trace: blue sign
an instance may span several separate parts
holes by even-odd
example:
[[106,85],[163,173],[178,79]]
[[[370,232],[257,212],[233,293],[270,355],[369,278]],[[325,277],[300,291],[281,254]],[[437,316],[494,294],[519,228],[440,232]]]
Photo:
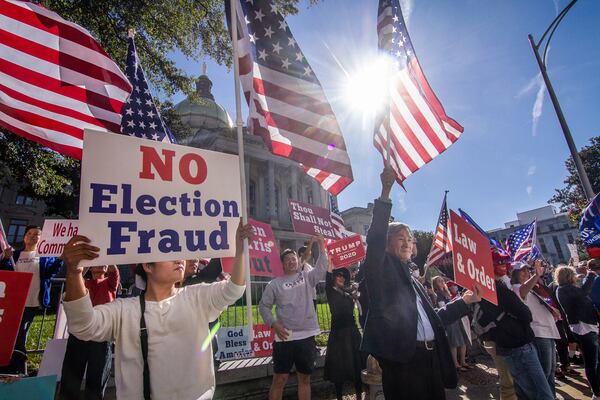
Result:
[[586,248],[600,248],[600,192],[590,203],[583,212],[579,228],[581,238],[583,241]]

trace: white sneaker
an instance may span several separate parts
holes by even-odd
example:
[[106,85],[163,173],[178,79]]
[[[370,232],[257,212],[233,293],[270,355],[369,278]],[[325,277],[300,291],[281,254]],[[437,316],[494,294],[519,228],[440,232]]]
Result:
[[591,399],[594,400],[600,400],[600,396],[594,395],[593,395]]

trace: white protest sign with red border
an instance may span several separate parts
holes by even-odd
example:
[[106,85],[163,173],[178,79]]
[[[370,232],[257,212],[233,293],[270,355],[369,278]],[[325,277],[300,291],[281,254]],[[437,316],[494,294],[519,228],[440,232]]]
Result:
[[26,300],[33,274],[28,272],[0,271],[0,366],[4,366],[9,364],[17,336]]
[[327,249],[334,268],[339,268],[348,266],[359,262],[365,257],[366,253],[364,244],[361,235],[356,234],[331,243],[327,245]]
[[78,234],[79,220],[55,219],[48,219],[44,221],[42,233],[37,249],[38,256],[43,257],[57,257],[61,256],[65,245],[72,237]]
[[494,271],[490,248],[489,240],[470,224],[451,209],[450,214],[450,235],[452,244],[453,254],[454,274],[456,283],[467,289],[472,289],[475,284],[479,285],[482,291],[482,297],[493,304],[498,305],[494,275]]
[[79,233],[90,238],[91,244],[100,248],[100,258],[82,262],[80,266],[123,264],[196,258],[229,257],[235,255],[235,235],[242,211],[238,156],[117,134],[85,130],[81,179]]
[[329,210],[324,208],[294,200],[289,200],[288,202],[289,210],[293,226],[295,232],[308,234],[309,236],[321,235],[326,238],[331,239],[337,239],[331,218],[331,214]]
[[[248,219],[248,223],[253,227],[253,239],[249,243],[250,271],[251,276],[279,277],[284,275],[282,264],[280,259],[278,247],[277,247],[274,234],[270,225],[253,219]],[[223,272],[232,273],[234,258],[222,258],[221,261]]]

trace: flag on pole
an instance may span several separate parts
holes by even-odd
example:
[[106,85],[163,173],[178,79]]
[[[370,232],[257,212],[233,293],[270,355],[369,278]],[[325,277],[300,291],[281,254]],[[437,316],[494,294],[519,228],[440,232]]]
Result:
[[24,1],[0,0],[0,125],[10,131],[63,154],[81,159],[84,128],[118,132],[121,121],[121,109],[132,87],[119,68],[87,30],[62,18],[57,14],[39,5]]
[[427,258],[425,265],[430,266],[435,264],[435,262],[444,257],[448,253],[452,251],[451,243],[448,234],[448,219],[447,198],[447,194],[446,192],[440,212],[436,229],[431,249]]
[[354,180],[345,143],[335,116],[318,80],[295,40],[276,4],[266,0],[235,0],[238,24],[239,74],[249,109],[248,129],[253,134],[260,135],[272,153],[301,163],[306,173],[318,181],[325,190],[336,195]]
[[[509,235],[506,242],[506,246],[509,254],[510,254],[514,261],[519,261],[529,259],[534,251],[536,241],[536,219],[533,222],[518,230]],[[539,249],[538,251],[538,257],[539,255]]]
[[332,222],[335,235],[340,239],[346,237],[344,233],[346,230],[342,216],[340,214],[335,197],[329,194],[330,206],[330,217]]
[[446,114],[443,107],[430,86],[421,68],[410,39],[398,0],[380,0],[377,25],[378,41],[379,48],[382,53],[389,55],[394,64],[390,85],[389,102],[375,129],[374,144],[386,161],[388,155],[387,141],[390,137],[390,163],[395,172],[399,183],[444,151],[458,139],[464,128]]
[[127,135],[150,139],[163,142],[175,143],[176,142],[174,137],[162,119],[155,105],[140,62],[135,45],[133,32],[130,30],[128,40],[128,49],[125,73],[127,77],[133,86],[131,94],[123,108],[122,113],[122,119],[120,132]]
[[583,211],[579,226],[580,236],[586,249],[591,258],[600,258],[600,194],[599,192]]

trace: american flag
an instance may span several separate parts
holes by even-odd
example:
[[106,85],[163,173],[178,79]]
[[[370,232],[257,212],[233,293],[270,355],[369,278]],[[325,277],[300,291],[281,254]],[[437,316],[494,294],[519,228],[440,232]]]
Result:
[[7,240],[3,225],[1,219],[0,221],[0,252],[2,252],[6,249],[10,247]]
[[579,226],[580,236],[591,258],[600,257],[600,192],[592,200],[582,213],[581,220]]
[[459,212],[463,218],[489,240],[491,248],[492,253],[495,253],[502,257],[511,257],[510,255],[503,247],[499,242],[488,235],[486,231],[477,224],[466,212],[459,208]]
[[534,249],[536,242],[536,221],[534,220],[533,222],[518,230],[509,235],[506,241],[506,246],[509,254],[510,254],[514,261],[521,261],[530,258]]
[[333,226],[335,235],[339,238],[343,238],[349,235],[345,234],[346,230],[343,219],[340,214],[337,203],[337,199],[333,195],[329,195],[330,203],[330,216]]
[[463,127],[446,115],[444,109],[426,80],[418,61],[406,27],[398,0],[380,0],[377,27],[380,50],[391,57],[395,65],[390,90],[387,108],[376,125],[374,145],[387,160],[387,139],[390,135],[390,163],[396,174],[399,183],[444,151],[459,138],[463,131]]
[[131,90],[131,86],[118,67],[88,31],[41,6],[28,2],[8,0],[0,0],[0,125],[10,131],[63,154],[80,159],[83,145],[83,129],[88,128],[103,131],[119,131],[122,107]]
[[448,219],[447,198],[447,194],[446,192],[440,212],[434,238],[431,249],[427,258],[426,265],[429,266],[434,265],[435,262],[444,257],[447,253],[452,251],[451,243],[448,234]]
[[163,121],[155,105],[150,91],[136,49],[133,35],[130,31],[128,41],[128,52],[125,72],[129,80],[133,85],[131,96],[127,99],[127,103],[123,107],[122,114],[121,133],[141,138],[145,138],[163,142],[176,143],[175,138]]
[[276,4],[266,0],[235,1],[238,23],[239,74],[249,109],[248,128],[253,134],[260,135],[272,153],[301,163],[306,173],[318,181],[324,189],[335,196],[354,180],[345,143],[335,116],[326,98],[319,82],[295,40]]

